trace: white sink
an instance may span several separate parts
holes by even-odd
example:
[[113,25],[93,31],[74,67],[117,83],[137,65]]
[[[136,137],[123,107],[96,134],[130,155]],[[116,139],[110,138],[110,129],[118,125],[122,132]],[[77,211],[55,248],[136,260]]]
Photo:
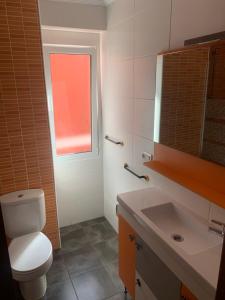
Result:
[[142,210],[142,213],[147,217],[164,233],[169,236],[174,243],[178,246],[182,248],[188,255],[193,255],[205,251],[210,248],[212,248],[222,243],[222,237],[208,229],[208,224],[201,221],[193,214],[184,208],[178,205],[171,202],[147,208]]

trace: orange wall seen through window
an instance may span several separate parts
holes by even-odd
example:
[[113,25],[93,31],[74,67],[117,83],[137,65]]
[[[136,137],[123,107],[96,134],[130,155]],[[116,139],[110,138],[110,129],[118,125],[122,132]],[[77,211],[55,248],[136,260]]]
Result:
[[50,54],[50,62],[52,86],[55,131],[56,153],[58,155],[62,155],[75,153],[90,152],[92,148],[91,110],[91,60],[90,55],[86,54]]

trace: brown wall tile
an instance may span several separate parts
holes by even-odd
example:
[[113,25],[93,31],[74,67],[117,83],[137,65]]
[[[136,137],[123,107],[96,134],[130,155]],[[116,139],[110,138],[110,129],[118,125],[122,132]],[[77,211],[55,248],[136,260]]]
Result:
[[38,13],[37,0],[2,0],[0,4],[0,141],[1,145],[0,150],[0,194],[6,193],[21,189],[36,188],[41,188],[45,190],[46,206],[46,212],[47,222],[44,231],[52,241],[54,248],[59,246],[56,204],[54,185],[53,167],[48,118],[47,105],[43,67],[40,27]]

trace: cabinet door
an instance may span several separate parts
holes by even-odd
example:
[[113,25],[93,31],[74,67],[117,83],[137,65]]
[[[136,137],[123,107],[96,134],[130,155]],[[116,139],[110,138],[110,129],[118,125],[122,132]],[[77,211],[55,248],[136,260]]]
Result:
[[155,296],[156,299],[161,300],[180,300],[181,282],[169,268],[159,258],[153,251],[140,237],[136,236],[136,244],[137,248],[136,257],[136,269],[151,291]]
[[139,272],[136,272],[137,284],[136,286],[135,297],[136,300],[157,300],[156,298],[145,282],[138,273]]
[[182,299],[187,300],[198,300],[190,291],[186,286],[182,285],[181,291],[181,295]]
[[135,299],[135,277],[136,262],[135,233],[133,229],[121,215],[119,215],[119,275],[132,298],[133,299]]

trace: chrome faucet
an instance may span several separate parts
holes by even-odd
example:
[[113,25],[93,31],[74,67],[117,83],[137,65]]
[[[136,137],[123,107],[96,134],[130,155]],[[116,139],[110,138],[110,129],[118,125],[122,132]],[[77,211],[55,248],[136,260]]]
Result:
[[222,227],[222,228],[221,230],[216,228],[212,226],[209,226],[209,230],[216,232],[218,234],[223,237],[225,236],[225,223],[218,221],[214,219],[212,219],[211,222]]

